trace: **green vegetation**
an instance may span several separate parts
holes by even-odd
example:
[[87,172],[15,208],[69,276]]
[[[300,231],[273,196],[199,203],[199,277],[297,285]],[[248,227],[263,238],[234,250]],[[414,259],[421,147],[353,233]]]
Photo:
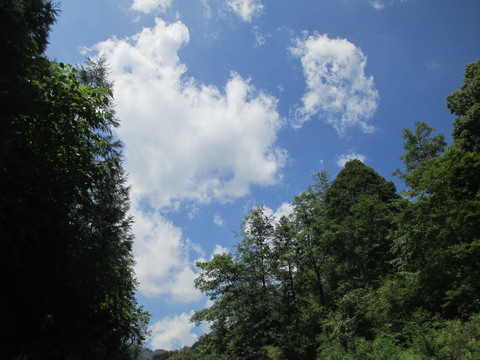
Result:
[[143,342],[148,316],[137,304],[134,295],[136,284],[133,274],[131,220],[127,214],[129,203],[122,162],[122,144],[113,136],[113,130],[118,124],[113,108],[111,85],[107,80],[104,60],[90,61],[81,70],[65,64],[49,61],[44,55],[49,30],[57,13],[50,1],[35,0],[5,0],[0,5],[1,46],[0,99],[1,103],[0,204],[0,225],[3,246],[1,260],[4,287],[2,313],[5,345],[2,350],[2,359],[128,359],[133,345]]
[[[443,135],[431,136],[434,129],[422,121],[404,132],[403,168],[395,171],[408,189],[399,195],[394,185],[357,159],[348,162],[333,181],[325,171],[314,175],[315,182],[293,201],[294,213],[278,220],[268,216],[263,207],[253,208],[242,223],[235,253],[217,254],[212,260],[196,263],[201,272],[194,285],[211,299],[212,305],[195,313],[191,320],[198,324],[208,322],[211,330],[191,347],[153,355],[159,359],[480,359],[480,60],[467,66],[462,86],[447,98],[447,106],[454,115],[452,143],[447,145]],[[57,12],[49,0],[2,0],[0,7],[0,109],[0,227],[3,247],[1,257],[4,290],[1,322],[5,331],[2,359],[133,359],[145,338],[148,316],[136,302],[133,269],[131,220],[128,216],[129,194],[122,165],[122,145],[112,132],[118,124],[113,107],[112,93],[104,60],[89,61],[81,69],[48,60],[43,54]]]
[[210,298],[212,305],[195,313],[191,321],[209,323],[212,330],[191,347],[163,354],[164,358],[177,359],[480,359],[480,60],[467,66],[462,87],[447,98],[447,106],[455,116],[451,144],[447,146],[443,135],[432,136],[433,128],[422,122],[404,131],[404,168],[394,171],[405,183],[407,190],[398,195],[394,185],[358,160],[349,161],[332,182],[326,171],[315,174],[315,183],[293,201],[294,213],[277,221],[267,215],[262,207],[253,208],[243,222],[235,253],[215,255],[211,261],[196,263],[201,272],[195,283],[196,287]]

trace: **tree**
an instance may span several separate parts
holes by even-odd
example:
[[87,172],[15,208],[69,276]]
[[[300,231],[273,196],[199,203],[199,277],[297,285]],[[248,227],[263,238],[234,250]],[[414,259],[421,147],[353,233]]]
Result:
[[461,88],[457,90],[447,97],[447,106],[453,114],[457,115],[453,124],[454,128],[452,134],[454,141],[465,150],[476,152],[480,152],[480,59],[475,62],[467,65],[465,71],[463,81]]
[[12,69],[3,68],[0,78],[6,86],[1,95],[3,103],[17,97],[2,113],[2,141],[0,167],[2,174],[0,186],[0,225],[4,248],[1,257],[2,270],[7,297],[2,312],[3,325],[10,330],[5,338],[9,345],[3,354],[6,359],[22,357],[34,359],[127,358],[129,345],[143,341],[148,315],[137,305],[134,295],[136,284],[133,274],[131,220],[128,215],[128,189],[122,165],[122,143],[113,136],[113,129],[118,123],[114,113],[112,91],[105,77],[101,81],[104,64],[91,62],[80,72],[71,66],[48,61],[41,53],[45,46],[49,27],[53,21],[55,12],[49,1],[2,1],[0,13],[20,34],[9,30],[1,37],[6,54],[14,54],[18,62]]
[[[313,292],[317,294],[318,304],[325,305],[327,300],[324,287],[325,273],[323,269],[329,260],[325,255],[325,244],[323,243],[327,220],[325,210],[326,193],[330,185],[330,175],[326,172],[321,172],[314,175],[315,184],[308,187],[306,191],[296,198],[293,203],[295,207],[294,213],[295,217],[296,225],[297,250],[300,256],[299,267],[302,273],[306,273],[310,272],[314,277],[312,288]],[[302,279],[303,282],[308,279]]]
[[[461,88],[447,98],[447,105],[456,116],[452,133],[453,141],[443,152],[438,146],[435,154],[419,164],[414,171],[416,177],[415,192],[421,195],[414,201],[407,204],[399,219],[400,233],[397,250],[397,258],[402,270],[415,275],[418,285],[418,298],[423,306],[433,312],[448,318],[460,316],[466,318],[480,311],[479,287],[480,223],[480,161],[478,128],[480,121],[477,110],[480,106],[480,100],[478,86],[480,82],[480,61],[466,66],[464,81]],[[434,138],[424,142],[416,151],[428,152],[428,146],[435,142]],[[404,159],[415,157],[415,150],[405,144],[406,153]]]
[[37,0],[3,0],[0,5],[0,45],[2,49],[0,56],[0,63],[2,71],[0,71],[0,105],[1,109],[0,116],[0,122],[1,136],[8,139],[13,134],[8,132],[11,128],[7,126],[13,116],[29,113],[35,111],[32,106],[32,99],[35,95],[35,88],[29,80],[35,70],[36,66],[47,46],[49,30],[55,21],[58,12],[51,1]]
[[414,132],[409,129],[404,129],[403,134],[405,152],[400,158],[404,164],[405,170],[398,169],[393,173],[400,177],[411,190],[407,193],[413,197],[417,196],[426,191],[424,181],[424,173],[432,166],[434,161],[443,153],[446,146],[445,138],[443,134],[432,137],[431,134],[435,129],[431,127],[425,122],[416,122]]
[[405,168],[395,171],[405,182],[409,190],[399,197],[393,184],[357,159],[348,162],[332,182],[326,171],[315,175],[315,183],[293,200],[294,211],[291,216],[281,218],[277,223],[266,215],[262,208],[253,209],[243,223],[242,239],[233,254],[216,255],[211,261],[197,264],[202,272],[196,281],[196,287],[209,296],[213,303],[211,307],[195,313],[193,321],[211,321],[212,332],[202,339],[201,349],[193,347],[180,353],[189,358],[239,358],[304,359],[333,358],[357,359],[424,358],[477,358],[480,347],[479,317],[480,309],[480,159],[475,132],[477,128],[471,116],[479,101],[477,89],[480,63],[468,65],[461,90],[448,98],[448,105],[458,115],[454,124],[453,143],[447,146],[443,135],[432,136],[433,129],[427,123],[417,122],[414,130],[404,130],[405,154],[401,157]]
[[338,278],[332,286],[340,296],[350,289],[378,284],[379,279],[388,272],[388,256],[391,240],[389,235],[395,226],[392,215],[395,210],[395,202],[398,197],[393,183],[386,180],[359,160],[350,160],[332,183],[326,194],[326,215],[330,219],[331,243],[330,255],[336,265],[336,277]]
[[330,265],[324,275],[331,293],[331,303],[324,319],[324,341],[338,341],[344,349],[348,349],[358,337],[372,340],[374,336],[374,321],[372,313],[374,294],[386,275],[391,271],[390,260],[391,234],[396,226],[394,221],[395,203],[398,198],[394,184],[387,181],[372,169],[357,159],[347,162],[325,193],[325,216],[327,220],[324,235],[323,253]]
[[227,354],[235,359],[253,359],[265,357],[265,346],[271,345],[273,341],[272,336],[275,317],[272,312],[276,290],[272,278],[270,262],[270,244],[272,240],[273,232],[272,220],[265,214],[262,207],[252,209],[244,220],[240,234],[243,238],[236,247],[236,253],[215,255],[210,262],[197,262],[196,266],[202,270],[195,282],[196,288],[205,293],[214,303],[211,307],[196,312],[191,319],[197,323],[204,321],[211,321],[212,334],[221,341],[217,352]]
[[272,315],[278,328],[274,332],[275,339],[281,349],[281,353],[288,359],[293,358],[298,359],[302,359],[303,348],[306,346],[306,333],[301,321],[301,310],[303,306],[301,298],[304,284],[302,284],[299,274],[301,268],[300,263],[300,253],[294,227],[293,219],[290,217],[282,216],[274,230],[271,253],[270,266],[276,290],[276,294],[273,305],[274,309]]

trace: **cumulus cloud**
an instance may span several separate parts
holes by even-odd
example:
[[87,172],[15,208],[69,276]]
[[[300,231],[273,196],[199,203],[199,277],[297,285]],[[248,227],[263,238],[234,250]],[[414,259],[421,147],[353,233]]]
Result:
[[352,152],[348,152],[350,153],[341,154],[343,155],[338,156],[337,163],[338,166],[343,168],[348,161],[355,159],[357,159],[363,162],[365,161],[366,157],[365,155]]
[[181,22],[169,24],[158,18],[154,28],[147,28],[133,37],[121,40],[113,38],[97,45],[98,51],[106,56],[111,67],[111,75],[115,83],[114,91],[117,104],[117,112],[123,123],[118,131],[125,144],[126,167],[132,184],[132,197],[136,200],[147,200],[152,207],[164,207],[183,201],[206,203],[214,199],[223,200],[247,195],[252,184],[271,185],[277,182],[286,158],[286,151],[276,146],[277,133],[284,123],[277,111],[277,99],[255,89],[249,82],[234,72],[223,90],[211,85],[197,84],[194,79],[185,78],[186,66],[180,62],[177,51],[189,41],[188,28]]
[[293,213],[294,209],[291,203],[285,202],[278,207],[276,211],[268,207],[264,207],[266,216],[272,216],[273,218],[275,223],[278,223],[282,216],[288,216]]
[[307,90],[302,99],[303,105],[297,108],[295,114],[294,125],[300,127],[308,120],[315,116],[320,117],[330,124],[341,134],[348,128],[354,126],[360,126],[364,132],[372,132],[374,128],[365,121],[371,118],[376,110],[379,98],[378,93],[374,86],[373,76],[365,76],[365,70],[367,59],[360,49],[346,39],[331,39],[326,35],[315,34],[309,36],[305,34],[303,38],[296,38],[296,44],[289,49],[293,55],[301,59],[304,75],[306,80]]
[[133,231],[136,238],[134,248],[136,274],[140,282],[139,291],[149,297],[163,296],[182,302],[196,301],[202,296],[193,286],[195,269],[190,258],[192,253],[203,255],[200,247],[183,238],[181,230],[161,215],[183,203],[194,214],[199,204],[217,200],[223,201],[248,194],[251,185],[273,185],[279,180],[287,153],[276,146],[277,133],[284,124],[276,109],[277,102],[275,98],[257,90],[238,74],[233,73],[223,89],[208,85],[199,84],[193,79],[185,77],[186,67],[178,58],[178,50],[189,42],[189,31],[181,21],[169,24],[157,18],[154,27],[144,29],[136,35],[123,39],[112,38],[94,46],[99,54],[106,56],[111,70],[118,115],[122,122],[117,134],[125,143],[125,165],[132,188],[132,214],[135,220]]
[[167,349],[165,350],[177,349],[183,346],[191,346],[197,340],[197,336],[191,332],[195,325],[189,321],[190,317],[193,313],[189,314],[183,313],[182,314],[174,317],[167,317],[153,324],[149,329],[151,332],[151,344],[154,349]]
[[260,0],[227,0],[227,5],[239,16],[246,22],[251,22],[254,16],[259,16],[263,11],[263,5]]
[[136,239],[134,246],[135,272],[140,283],[139,290],[142,294],[151,297],[162,295],[167,295],[173,300],[186,303],[201,299],[201,293],[194,288],[193,281],[196,275],[190,260],[190,252],[193,251],[201,254],[201,249],[183,238],[182,231],[157,213],[148,214],[134,209],[133,214],[135,221],[133,228]]
[[214,255],[223,254],[228,254],[229,252],[227,248],[220,246],[222,245],[217,244],[216,245],[213,251],[210,259],[214,259],[213,258]]
[[164,11],[171,6],[172,0],[133,0],[132,9],[138,11],[146,13],[150,13],[156,10]]

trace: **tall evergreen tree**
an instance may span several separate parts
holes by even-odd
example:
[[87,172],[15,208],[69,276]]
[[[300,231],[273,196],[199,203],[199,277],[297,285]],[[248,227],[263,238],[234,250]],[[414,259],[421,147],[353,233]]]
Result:
[[14,56],[18,62],[11,68],[2,68],[0,79],[5,86],[1,94],[2,103],[17,99],[2,109],[2,143],[0,161],[0,226],[4,246],[1,257],[1,264],[6,296],[2,312],[8,346],[3,351],[4,358],[55,359],[81,359],[128,358],[129,344],[142,342],[148,316],[137,305],[134,295],[136,284],[133,274],[131,220],[128,216],[128,191],[122,166],[122,145],[113,135],[113,129],[118,123],[113,110],[112,92],[102,71],[104,63],[91,63],[80,72],[71,66],[48,61],[42,54],[47,42],[48,30],[56,14],[49,1],[2,1],[0,14],[15,31],[8,29],[1,36],[4,53]]
[[388,272],[388,253],[390,246],[389,234],[394,227],[392,213],[394,209],[394,202],[398,197],[394,184],[387,181],[372,169],[356,159],[348,162],[332,183],[326,194],[326,215],[330,219],[331,239],[331,248],[330,253],[336,264],[336,276],[342,280],[333,285],[339,295],[350,289],[376,284],[382,276]]
[[[480,121],[478,110],[480,106],[480,61],[466,66],[464,81],[461,88],[447,98],[447,105],[456,116],[452,133],[453,141],[443,152],[439,151],[427,159],[418,163],[416,173],[415,193],[420,194],[418,199],[408,204],[400,219],[400,232],[398,251],[398,263],[402,265],[401,269],[415,275],[417,282],[418,296],[423,307],[447,317],[461,316],[465,318],[480,311],[479,302],[480,265],[478,261],[480,253],[480,164],[478,128]],[[406,153],[404,159],[415,156],[414,150],[409,147],[407,142],[405,146]],[[420,150],[435,142],[436,137],[425,141]],[[416,124],[417,131],[421,124]]]

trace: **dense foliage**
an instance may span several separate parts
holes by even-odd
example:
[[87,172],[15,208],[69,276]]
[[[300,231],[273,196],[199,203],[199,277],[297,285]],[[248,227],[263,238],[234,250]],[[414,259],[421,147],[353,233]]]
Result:
[[413,130],[407,129],[403,133],[405,153],[401,158],[405,167],[395,171],[408,188],[399,195],[394,185],[358,160],[349,161],[332,182],[325,171],[315,175],[315,183],[293,201],[294,213],[277,221],[268,216],[262,207],[253,208],[242,224],[241,239],[234,253],[216,254],[212,260],[196,263],[201,273],[194,284],[213,302],[211,306],[195,313],[191,319],[198,324],[208,321],[211,330],[193,346],[162,354],[162,358],[183,359],[480,359],[480,60],[467,66],[462,87],[447,98],[447,106],[455,116],[451,145],[447,145],[443,135],[432,136],[433,128],[419,121]]
[[111,86],[106,77],[106,68],[103,60],[91,61],[78,70],[69,65],[50,61],[42,54],[46,47],[49,29],[55,19],[56,11],[50,1],[36,0],[4,0],[0,6],[1,45],[0,98],[1,103],[0,202],[0,229],[3,245],[1,258],[3,291],[2,321],[5,332],[2,359],[116,359],[129,358],[131,345],[140,343],[144,338],[148,315],[137,305],[134,295],[136,284],[133,274],[131,220],[128,215],[129,193],[122,165],[122,144],[113,136],[113,130],[118,124],[114,113]]

